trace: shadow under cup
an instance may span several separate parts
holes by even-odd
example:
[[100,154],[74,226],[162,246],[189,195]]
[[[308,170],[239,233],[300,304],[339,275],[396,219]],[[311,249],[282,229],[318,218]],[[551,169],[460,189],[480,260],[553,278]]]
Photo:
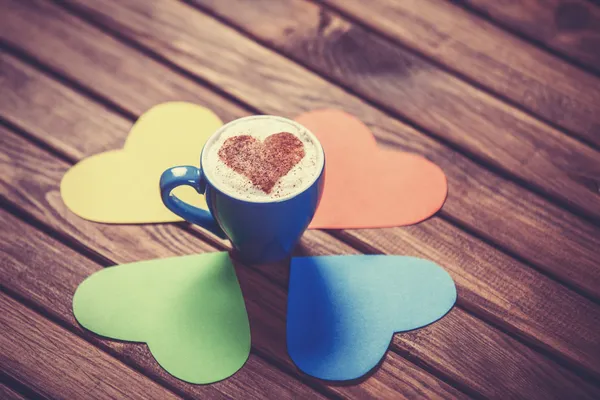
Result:
[[[275,262],[288,257],[313,218],[322,195],[325,177],[325,159],[322,146],[310,131],[296,122],[279,117],[267,116],[252,116],[233,121],[220,128],[207,142],[202,152],[211,144],[213,139],[231,124],[248,119],[263,118],[277,118],[293,124],[308,133],[321,155],[323,162],[312,183],[302,191],[283,198],[257,202],[239,198],[218,188],[202,170],[202,154],[200,158],[201,167],[187,166],[172,167],[163,173],[160,180],[160,187],[162,199],[167,208],[187,221],[198,225],[223,238],[228,238],[239,255],[241,261],[254,264]],[[171,193],[174,188],[181,185],[191,186],[205,196],[209,211],[192,206],[182,201]]]

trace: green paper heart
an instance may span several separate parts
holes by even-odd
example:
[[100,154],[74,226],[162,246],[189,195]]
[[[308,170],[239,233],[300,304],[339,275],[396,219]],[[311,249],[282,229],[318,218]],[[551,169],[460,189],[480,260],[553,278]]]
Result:
[[207,384],[227,378],[241,368],[249,356],[250,346],[250,328],[244,302],[235,271],[228,254],[221,252],[139,262],[107,268],[95,273],[79,285],[73,298],[73,311],[78,323],[97,334],[116,339],[147,343],[151,352],[159,364],[168,372],[178,378],[191,383]]

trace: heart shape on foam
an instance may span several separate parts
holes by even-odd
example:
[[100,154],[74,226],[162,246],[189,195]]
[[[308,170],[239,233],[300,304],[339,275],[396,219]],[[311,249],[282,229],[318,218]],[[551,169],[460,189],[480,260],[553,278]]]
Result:
[[73,312],[78,322],[86,328],[100,335],[115,339],[147,343],[152,354],[165,370],[178,378],[191,383],[209,383],[225,379],[241,368],[249,356],[250,346],[250,330],[245,305],[235,271],[228,254],[221,252],[145,261],[111,267],[96,272],[79,285],[73,299]]
[[287,318],[287,341],[288,353],[296,365],[307,374],[321,379],[341,381],[356,379],[364,375],[376,366],[385,355],[394,334],[425,326],[443,317],[452,307],[456,300],[456,290],[453,280],[445,270],[433,262],[413,257],[380,255],[359,255],[355,256],[329,256],[293,258],[290,271]]
[[399,151],[379,148],[373,135],[369,128],[357,118],[340,110],[327,109],[308,112],[294,119],[313,132],[322,144],[326,160],[326,175],[324,191],[319,207],[309,228],[352,229],[402,226],[421,222],[437,212],[442,206],[447,196],[447,182],[444,173],[437,165],[418,155]]
[[266,193],[270,193],[272,189],[281,177],[285,176],[292,168],[300,162],[305,155],[303,144],[296,136],[287,132],[280,132],[269,136],[262,142],[251,136],[245,135],[235,136],[227,139],[219,150],[219,156],[222,161],[236,172],[245,176],[257,187]]
[[[180,102],[169,102],[155,106],[141,116],[133,126],[122,150],[109,151],[86,158],[68,170],[61,181],[61,195],[68,208],[79,216],[89,220],[108,223],[146,223],[178,221],[182,220],[166,208],[162,202],[159,192],[159,180],[163,171],[175,165],[198,165],[201,151],[207,139],[222,125],[222,121],[210,110],[192,103]],[[204,198],[188,186],[176,189],[176,194],[183,200],[195,206],[207,209]]]

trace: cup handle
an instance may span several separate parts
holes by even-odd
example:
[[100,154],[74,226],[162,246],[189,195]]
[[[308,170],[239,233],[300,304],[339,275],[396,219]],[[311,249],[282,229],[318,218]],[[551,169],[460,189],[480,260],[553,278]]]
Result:
[[193,187],[199,194],[205,194],[206,182],[203,176],[201,169],[193,166],[179,166],[170,168],[163,172],[160,179],[160,189],[162,201],[169,210],[189,222],[200,226],[208,230],[221,238],[226,238],[225,234],[216,222],[212,214],[208,211],[188,204],[184,202],[171,193],[177,186],[186,185]]

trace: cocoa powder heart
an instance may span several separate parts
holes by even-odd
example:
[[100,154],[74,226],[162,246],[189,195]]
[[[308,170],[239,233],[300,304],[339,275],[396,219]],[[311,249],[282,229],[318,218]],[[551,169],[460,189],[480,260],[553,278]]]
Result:
[[269,194],[277,182],[305,157],[304,144],[293,134],[286,132],[281,132],[269,136],[262,142],[249,135],[242,135],[229,138],[224,142],[218,154],[222,161],[236,172],[245,176],[258,188],[264,192]]

